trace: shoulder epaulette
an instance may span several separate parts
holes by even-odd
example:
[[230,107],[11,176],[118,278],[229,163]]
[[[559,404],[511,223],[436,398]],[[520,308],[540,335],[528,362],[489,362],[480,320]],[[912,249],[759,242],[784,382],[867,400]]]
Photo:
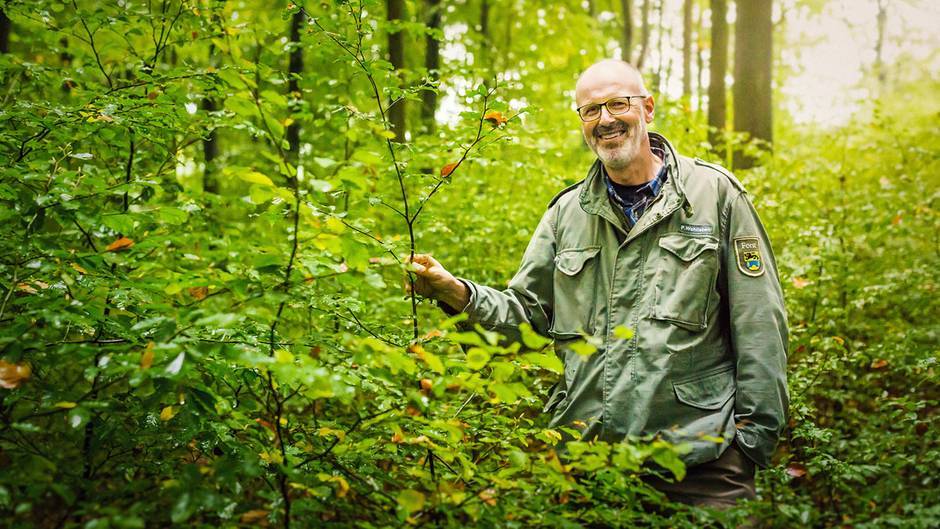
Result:
[[562,196],[571,191],[582,184],[585,180],[581,180],[567,187],[554,196],[548,205],[548,208],[552,207]]
[[695,164],[712,169],[726,177],[732,184],[735,188],[742,192],[747,192],[743,185],[730,171],[719,165],[707,162],[699,158],[694,159]]

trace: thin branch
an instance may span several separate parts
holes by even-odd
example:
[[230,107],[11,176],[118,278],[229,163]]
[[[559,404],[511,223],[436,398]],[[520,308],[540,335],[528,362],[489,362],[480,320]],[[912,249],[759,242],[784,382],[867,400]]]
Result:
[[88,41],[97,63],[98,67],[105,77],[109,88],[113,88],[113,83],[110,76],[104,67],[101,61],[100,55],[95,45],[93,32],[89,28],[83,16],[78,14],[79,10],[76,1],[72,0],[72,4],[86,33],[88,36]]

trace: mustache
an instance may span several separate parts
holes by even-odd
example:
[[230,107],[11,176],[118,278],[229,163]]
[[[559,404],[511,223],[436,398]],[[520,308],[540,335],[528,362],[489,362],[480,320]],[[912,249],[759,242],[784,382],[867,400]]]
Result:
[[621,124],[613,124],[605,126],[598,125],[593,131],[593,135],[596,137],[615,132],[625,132],[629,129],[625,124],[619,123]]

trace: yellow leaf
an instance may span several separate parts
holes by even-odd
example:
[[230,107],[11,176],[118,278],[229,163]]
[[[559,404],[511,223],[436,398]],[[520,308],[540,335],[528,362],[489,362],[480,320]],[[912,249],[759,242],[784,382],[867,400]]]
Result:
[[61,401],[54,404],[54,406],[58,408],[69,409],[77,407],[77,403],[68,401]]
[[87,271],[82,267],[79,265],[75,263],[70,263],[70,265],[73,269],[81,274],[86,275],[87,275]]
[[162,409],[160,415],[160,419],[165,422],[171,420],[175,416],[176,412],[173,406],[167,406]]
[[273,182],[270,178],[263,174],[259,172],[255,171],[245,171],[247,172],[240,173],[239,176],[242,180],[252,183],[269,186],[274,186]]
[[154,357],[154,342],[150,341],[141,356],[140,365],[141,369],[149,369],[152,365]]
[[284,349],[279,349],[275,351],[275,361],[278,363],[291,363],[295,357],[288,350]]

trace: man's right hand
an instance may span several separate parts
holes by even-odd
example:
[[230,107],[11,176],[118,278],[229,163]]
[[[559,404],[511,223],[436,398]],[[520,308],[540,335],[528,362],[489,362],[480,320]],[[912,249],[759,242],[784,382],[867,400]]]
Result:
[[[466,285],[445,269],[436,259],[426,254],[415,254],[413,259],[409,259],[410,265],[408,269],[415,274],[414,285],[415,293],[421,296],[432,298],[446,304],[456,311],[462,311],[470,301],[470,292]],[[410,282],[406,281],[405,287],[406,291],[410,291]]]

